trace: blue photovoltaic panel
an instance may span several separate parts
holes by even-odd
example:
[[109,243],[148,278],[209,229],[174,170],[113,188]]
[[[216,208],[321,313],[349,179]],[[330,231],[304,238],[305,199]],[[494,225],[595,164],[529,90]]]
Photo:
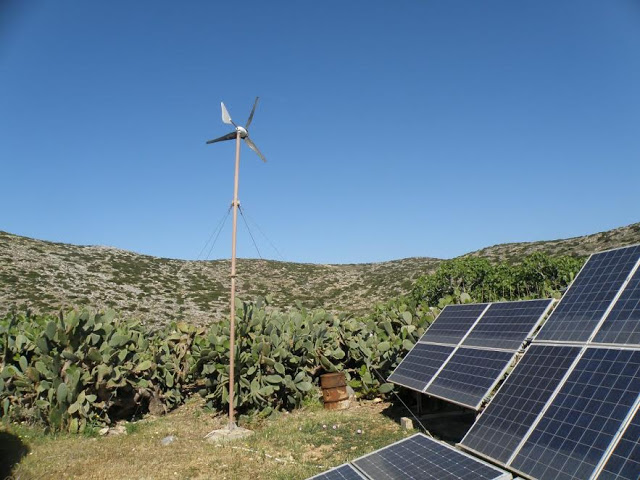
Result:
[[595,342],[604,343],[630,344],[636,345],[640,344],[640,270],[637,270],[632,277],[599,330],[594,339]]
[[638,410],[622,436],[620,441],[613,451],[602,472],[597,478],[601,480],[638,480],[640,477],[640,410]]
[[427,389],[425,393],[458,403],[472,408],[477,409],[509,365],[514,356],[514,352],[507,352],[466,348],[461,347],[455,353]]
[[535,478],[554,480],[581,480],[590,478],[640,393],[640,351],[598,348],[588,348],[510,465],[515,469]]
[[408,387],[418,391],[422,391],[436,373],[445,362],[454,349],[454,347],[421,343],[417,343],[388,378],[388,381]]
[[600,253],[592,255],[572,284],[537,336],[536,340],[584,342],[588,340],[595,328],[633,268],[640,255],[640,245]]
[[424,342],[442,343],[446,344],[457,345],[467,333],[471,327],[489,304],[483,304],[449,305],[445,307],[437,318],[419,341]]
[[469,431],[462,441],[462,446],[505,464],[526,434],[579,353],[582,347],[539,345],[532,345]]
[[363,480],[364,477],[357,472],[354,468],[347,464],[344,464],[340,466],[312,477],[307,480]]
[[352,462],[357,468],[373,480],[417,479],[424,480],[471,480],[510,479],[511,475],[482,461],[476,459],[445,444],[429,438],[421,433],[415,435],[358,459]]
[[463,342],[463,346],[472,346],[518,350],[526,339],[542,319],[543,315],[552,303],[551,299],[539,300],[492,303],[485,313]]

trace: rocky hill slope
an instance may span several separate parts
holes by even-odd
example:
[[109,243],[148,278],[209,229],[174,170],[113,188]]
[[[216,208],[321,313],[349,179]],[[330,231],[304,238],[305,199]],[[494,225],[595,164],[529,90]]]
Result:
[[[154,324],[162,324],[175,319],[184,318],[195,323],[206,324],[219,318],[228,311],[229,261],[184,261],[147,256],[108,247],[80,246],[48,242],[0,232],[0,316],[14,305],[38,311],[49,312],[74,306],[111,307]],[[238,289],[240,298],[248,299],[270,294],[274,305],[286,307],[300,301],[305,307],[322,307],[332,311],[362,312],[376,302],[386,300],[407,291],[418,276],[432,272],[442,260],[430,258],[410,258],[390,262],[344,265],[316,265],[262,260],[240,259],[238,265]],[[534,251],[542,251],[553,254],[586,255],[593,252],[640,242],[640,223],[597,234],[562,240],[498,245],[470,253],[497,261],[505,260],[513,262]]]

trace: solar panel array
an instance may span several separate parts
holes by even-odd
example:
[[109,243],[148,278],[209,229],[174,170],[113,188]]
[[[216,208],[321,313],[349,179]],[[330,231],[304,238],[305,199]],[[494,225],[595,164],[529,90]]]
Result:
[[[355,460],[349,465],[344,465],[312,478],[326,480],[350,479],[391,480],[402,479],[413,480],[507,480],[513,478],[510,474],[503,470],[471,456],[446,444],[430,438],[423,434],[417,434],[366,455]],[[336,476],[345,472],[362,476]],[[353,472],[344,469],[347,467],[352,468]]]
[[[592,255],[519,363],[461,442],[463,448],[531,479],[570,480],[595,479],[618,480],[638,480],[640,476],[640,249],[639,245]],[[519,302],[480,304],[447,307],[391,376],[390,380],[437,396],[453,398],[458,403],[471,402],[488,387],[482,383],[505,373],[500,367],[507,356],[511,359],[526,337],[530,336],[550,305]],[[510,474],[451,447],[418,434],[316,477],[324,479],[424,479],[511,478]],[[537,307],[545,310],[538,315]]]
[[448,305],[389,377],[388,381],[477,410],[506,372],[524,341],[529,338],[551,306],[552,300],[534,300],[528,301],[456,305]]
[[592,255],[574,281],[535,339],[559,342],[587,342],[599,323],[629,275],[636,266],[640,253],[640,245],[631,247],[613,250]]
[[517,366],[462,441],[461,445],[467,450],[481,455],[530,478],[571,480],[586,479],[639,479],[640,475],[640,313],[640,245],[592,255]]

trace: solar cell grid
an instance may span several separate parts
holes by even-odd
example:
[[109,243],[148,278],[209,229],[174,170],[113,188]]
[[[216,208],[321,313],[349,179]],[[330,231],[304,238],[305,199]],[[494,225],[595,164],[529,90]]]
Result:
[[566,373],[580,351],[580,347],[540,345],[532,345],[502,386],[498,392],[461,442],[463,446],[494,459],[503,464],[507,462]]
[[401,362],[391,375],[389,376],[388,381],[402,385],[411,388],[415,390],[422,391],[454,350],[454,347],[421,343],[417,343]]
[[598,464],[640,393],[640,350],[588,348],[510,465],[514,468],[535,478],[555,480],[580,480],[589,478]]
[[310,478],[307,480],[361,480],[366,477],[364,477],[357,472],[354,468],[347,464],[344,464],[340,466],[317,475]]
[[463,345],[492,348],[499,348],[517,350],[521,347],[526,338],[530,335],[552,303],[550,299],[540,300],[493,303],[488,309],[463,342]]
[[514,352],[507,352],[466,348],[460,347],[426,390],[427,394],[437,396],[475,409],[479,408],[482,401],[499,379],[509,365],[514,356]]
[[632,277],[599,330],[594,339],[595,342],[603,343],[626,344],[640,345],[640,270],[637,270]]
[[445,307],[433,323],[427,330],[419,341],[457,345],[461,341],[478,318],[486,308],[488,304],[482,304],[449,305]]
[[378,480],[412,479],[429,480],[473,480],[508,479],[512,476],[499,469],[467,455],[447,445],[429,438],[422,434],[418,434],[353,461],[354,465],[371,479]]
[[638,480],[640,477],[640,410],[637,410],[632,420],[606,463],[602,472],[597,478],[600,480]]
[[631,247],[613,250],[592,255],[545,324],[537,336],[536,340],[585,342],[589,339],[595,328],[640,257],[640,245]]

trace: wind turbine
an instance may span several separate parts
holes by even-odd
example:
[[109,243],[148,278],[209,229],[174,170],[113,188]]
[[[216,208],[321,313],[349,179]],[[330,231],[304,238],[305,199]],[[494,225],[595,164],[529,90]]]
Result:
[[236,130],[221,137],[206,142],[206,144],[212,144],[218,142],[236,139],[235,167],[233,209],[232,244],[231,267],[231,288],[230,311],[230,348],[229,383],[229,420],[228,431],[236,429],[234,414],[234,374],[235,340],[235,301],[236,279],[236,245],[237,223],[237,213],[239,205],[238,198],[239,168],[241,139],[266,163],[266,159],[249,137],[248,129],[252,121],[260,97],[256,97],[254,104],[246,124],[244,127],[236,125],[231,118],[225,104],[221,101],[222,121],[226,124],[232,124]]
[[236,156],[237,159],[239,155],[239,142],[240,138],[244,139],[248,146],[266,163],[266,159],[249,137],[248,129],[252,121],[259,98],[260,97],[256,97],[254,104],[246,124],[245,127],[239,126],[234,123],[229,114],[224,103],[221,102],[222,119],[225,124],[230,124],[235,127],[235,131],[223,136],[206,142],[206,144],[210,144],[222,141],[237,139]]

